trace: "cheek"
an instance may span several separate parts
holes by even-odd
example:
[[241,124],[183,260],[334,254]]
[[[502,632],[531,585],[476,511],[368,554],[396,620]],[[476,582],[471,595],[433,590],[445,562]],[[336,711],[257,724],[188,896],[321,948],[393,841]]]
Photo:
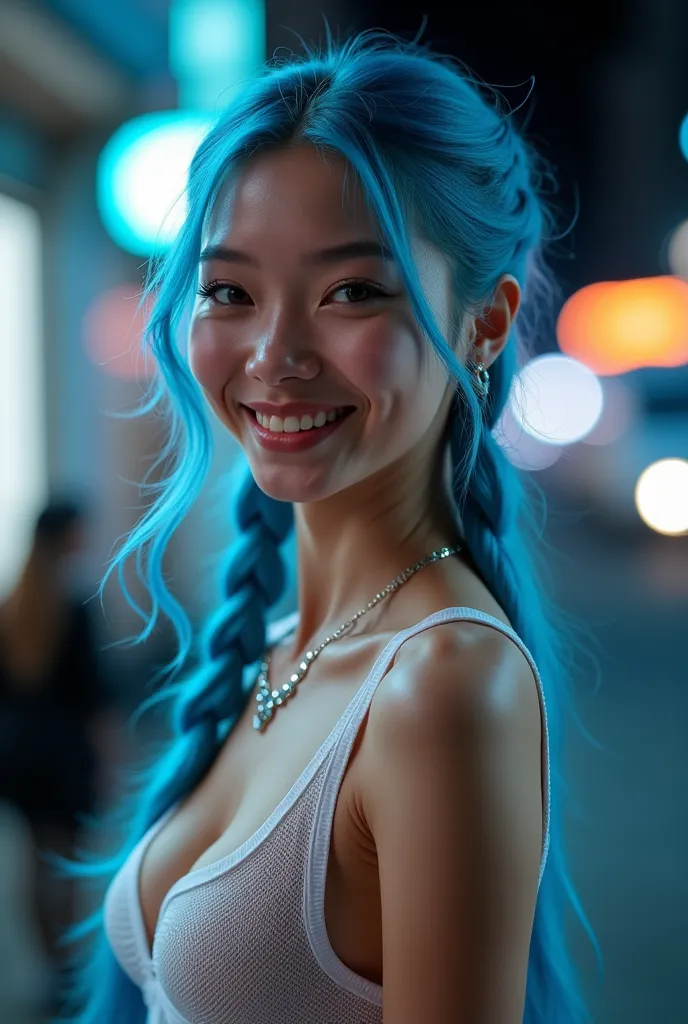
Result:
[[391,317],[387,320],[371,319],[368,326],[363,326],[358,336],[356,346],[350,351],[350,365],[347,369],[350,379],[358,381],[362,390],[370,395],[371,399],[385,392],[400,391],[406,392],[409,386],[417,385],[421,366],[419,344],[412,330],[403,318]]
[[192,323],[189,339],[188,352],[189,366],[193,375],[201,387],[211,395],[219,395],[232,371],[230,364],[231,347],[228,343],[225,332],[220,331],[210,320],[199,319]]
[[385,321],[378,320],[359,335],[354,358],[347,369],[351,378],[371,401],[373,409],[368,425],[371,435],[380,441],[386,450],[402,454],[409,450],[431,427],[438,414],[444,391],[446,374],[440,366],[434,369],[429,342],[423,336],[412,314],[405,311]]

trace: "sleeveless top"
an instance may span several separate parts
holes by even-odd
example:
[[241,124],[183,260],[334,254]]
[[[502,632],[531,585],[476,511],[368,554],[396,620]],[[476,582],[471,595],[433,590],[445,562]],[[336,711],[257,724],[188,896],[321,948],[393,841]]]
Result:
[[[536,678],[542,719],[543,838],[538,891],[549,848],[550,788],[547,719],[541,680],[533,658],[517,634],[502,622],[476,609],[450,606],[395,634],[378,657],[369,674],[322,745],[267,821],[239,848],[214,863],[188,872],[171,887],[162,903],[150,956],[138,891],[139,866],[147,846],[177,808],[175,803],[142,837],[111,882],[104,901],[104,922],[106,937],[120,965],[141,990],[151,1024],[382,1024],[382,987],[354,973],[336,955],[327,937],[324,915],[325,882],[335,802],[354,742],[377,686],[404,641],[436,624],[463,619],[491,626],[511,638],[528,660]],[[269,645],[291,632],[297,613],[268,626]]]

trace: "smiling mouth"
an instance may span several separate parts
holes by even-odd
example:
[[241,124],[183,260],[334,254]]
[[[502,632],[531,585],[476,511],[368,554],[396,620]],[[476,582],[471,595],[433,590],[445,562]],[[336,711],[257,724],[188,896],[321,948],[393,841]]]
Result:
[[[356,410],[351,406],[344,406],[327,412],[321,411],[314,416],[307,414],[301,417],[289,416],[283,418],[275,415],[271,416],[259,412],[248,407],[244,407],[254,417],[256,421],[264,430],[276,435],[285,434],[298,434],[321,429],[332,423],[344,418]],[[271,427],[273,420],[277,422]]]
[[[305,451],[325,441],[339,429],[352,413],[356,411],[354,407],[343,407],[343,413],[319,425],[296,430],[278,431],[271,430],[260,423],[255,411],[246,406],[242,406],[242,411],[247,420],[250,429],[257,442],[261,447],[273,452],[294,453]],[[340,413],[341,409],[334,412]]]

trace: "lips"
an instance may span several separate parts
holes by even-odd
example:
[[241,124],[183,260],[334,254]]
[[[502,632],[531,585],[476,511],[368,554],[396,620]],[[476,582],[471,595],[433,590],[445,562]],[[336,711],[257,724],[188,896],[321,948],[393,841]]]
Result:
[[243,414],[246,418],[255,439],[261,447],[274,452],[293,453],[304,451],[324,442],[346,422],[355,410],[351,408],[343,415],[336,419],[325,423],[322,427],[314,427],[308,430],[301,430],[293,432],[273,432],[261,426],[257,420],[255,411],[246,406],[242,406]]

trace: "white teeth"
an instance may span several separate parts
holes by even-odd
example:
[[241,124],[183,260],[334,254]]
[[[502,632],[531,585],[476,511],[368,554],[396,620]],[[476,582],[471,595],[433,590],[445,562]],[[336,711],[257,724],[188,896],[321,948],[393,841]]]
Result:
[[284,420],[280,417],[263,415],[260,411],[255,413],[257,420],[261,426],[273,432],[295,432],[321,427],[327,422],[331,422],[343,415],[345,409],[341,408],[327,412],[318,411],[314,418],[309,413],[299,418],[295,416],[287,416]]

